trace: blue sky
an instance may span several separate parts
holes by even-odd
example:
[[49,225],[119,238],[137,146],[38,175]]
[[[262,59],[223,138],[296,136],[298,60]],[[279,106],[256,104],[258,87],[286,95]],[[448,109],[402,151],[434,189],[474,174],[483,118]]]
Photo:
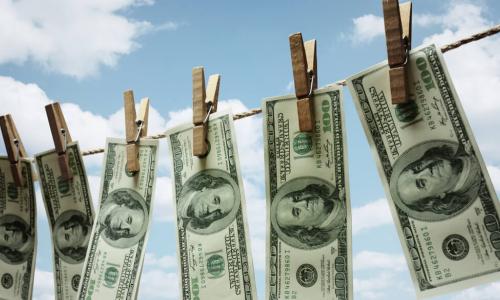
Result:
[[[191,68],[200,65],[205,66],[206,75],[219,72],[222,76],[220,92],[221,109],[230,108],[235,113],[258,107],[264,97],[291,93],[293,87],[288,40],[289,34],[300,31],[306,39],[318,39],[318,79],[321,86],[343,79],[384,59],[386,54],[380,1],[161,1],[147,0],[71,1],[1,0],[0,5],[0,108],[0,114],[12,113],[30,156],[53,147],[43,106],[52,101],[61,101],[73,138],[79,141],[82,149],[101,148],[107,136],[124,137],[122,94],[125,89],[133,89],[137,100],[146,96],[151,99],[150,134],[159,133],[180,122],[189,121],[191,117]],[[345,100],[351,201],[353,209],[354,290],[356,299],[415,299],[414,291],[399,242],[369,148],[349,94],[345,88]],[[496,129],[500,126],[498,92],[500,88],[500,36],[490,38],[446,53],[445,57],[496,188],[500,191],[500,143]],[[178,299],[175,250],[175,237],[168,151],[162,141],[154,215],[140,291],[140,299]],[[414,0],[413,46],[433,42],[442,45],[500,22],[500,2],[492,0],[468,1],[442,1]],[[262,118],[255,116],[236,122],[241,167],[243,172],[259,298],[264,300],[264,256],[265,230],[262,212],[265,208],[263,173]],[[38,193],[38,228],[39,240],[34,299],[53,299],[51,249],[47,222],[40,193]],[[500,283],[493,283],[436,299],[496,299],[500,289]],[[95,203],[98,195],[102,155],[84,158]],[[6,153],[2,143],[0,153]]]

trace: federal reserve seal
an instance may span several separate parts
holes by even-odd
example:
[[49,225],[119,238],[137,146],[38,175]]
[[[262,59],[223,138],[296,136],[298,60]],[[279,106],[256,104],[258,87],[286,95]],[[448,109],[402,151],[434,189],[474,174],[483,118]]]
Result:
[[451,260],[457,261],[461,260],[466,257],[469,252],[469,245],[467,241],[463,236],[456,234],[452,234],[445,238],[442,245],[442,249],[445,256]]
[[316,269],[315,268],[315,267],[310,264],[303,264],[297,269],[296,276],[297,280],[300,285],[307,288],[313,286],[316,282],[318,278],[318,274]]
[[2,287],[6,289],[10,289],[12,287],[13,283],[13,278],[11,274],[10,273],[6,273],[2,275],[1,280]]

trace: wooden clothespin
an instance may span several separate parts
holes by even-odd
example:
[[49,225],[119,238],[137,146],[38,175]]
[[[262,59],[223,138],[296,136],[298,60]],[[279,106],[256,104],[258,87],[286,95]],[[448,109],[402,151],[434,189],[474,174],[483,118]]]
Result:
[[294,33],[289,38],[292,64],[295,87],[295,92],[297,99],[297,106],[300,132],[312,132],[314,128],[314,109],[312,95],[313,90],[317,89],[318,82],[317,77],[317,65],[316,44],[316,40],[311,40],[304,43],[302,37],[302,33]]
[[63,114],[59,103],[58,102],[44,106],[47,116],[53,139],[56,151],[58,155],[58,162],[61,172],[62,177],[67,180],[72,179],[73,177],[71,170],[69,166],[69,160],[67,152],[67,145],[72,142],[72,139]]
[[140,106],[139,116],[136,115],[134,95],[132,90],[128,90],[124,92],[124,101],[125,121],[126,137],[127,147],[126,145],[127,159],[127,171],[132,172],[137,172],[140,170],[140,166],[138,156],[138,143],[141,137],[145,137],[147,134],[148,121],[149,105],[149,99],[144,97],[141,101]]
[[25,181],[22,175],[22,171],[21,158],[28,157],[16,127],[12,118],[10,114],[4,116],[0,116],[0,125],[8,156],[14,181],[17,186],[25,186]]
[[221,76],[218,74],[211,75],[209,78],[207,89],[205,89],[205,84],[204,67],[196,67],[192,69],[193,92],[193,155],[195,156],[202,157],[206,155],[208,151],[208,144],[206,140],[208,129],[208,119],[210,114],[217,111],[219,89]]
[[410,101],[409,94],[409,83],[406,75],[408,66],[409,54],[411,47],[412,15],[412,5],[411,1],[400,5],[398,0],[383,0],[383,9],[388,59],[389,69],[389,76],[392,100],[392,104],[396,104],[405,103]]

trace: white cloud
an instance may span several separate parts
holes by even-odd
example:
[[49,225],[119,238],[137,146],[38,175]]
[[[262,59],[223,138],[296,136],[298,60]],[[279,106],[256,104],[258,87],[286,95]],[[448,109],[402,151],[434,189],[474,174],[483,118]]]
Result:
[[162,270],[155,269],[153,270],[145,270],[142,275],[141,279],[141,283],[139,288],[138,299],[149,299],[153,300],[158,299],[179,299],[178,284],[178,278],[177,273],[173,272],[166,272]]
[[380,199],[358,207],[352,209],[352,226],[353,236],[365,230],[372,229],[379,226],[390,224],[392,224],[392,220],[388,204],[386,199]]
[[171,255],[159,256],[154,253],[147,252],[145,256],[143,272],[141,276],[138,299],[178,299],[178,283],[177,262],[177,258]]
[[[264,160],[262,136],[262,118],[253,116],[236,121],[235,126],[239,158],[241,170],[243,177],[248,220],[254,264],[256,270],[264,270],[265,264],[265,228],[266,222],[264,190]],[[191,107],[177,111],[169,112],[166,127],[171,128],[174,126],[191,121],[192,115]],[[233,99],[231,100],[219,101],[218,111],[231,111],[235,113],[247,111],[249,109],[239,100]],[[169,182],[168,192],[164,189],[165,199],[158,198],[158,201],[164,203],[165,209],[172,213],[168,213],[162,212],[162,216],[159,220],[173,221],[173,204],[171,201],[165,202],[166,197],[172,199]]]
[[[153,210],[153,221],[158,222],[170,222],[174,221],[174,209],[172,197],[171,181],[169,177],[162,176],[158,176],[156,180],[156,186]],[[100,196],[100,188],[101,180],[100,176],[88,176],[89,186],[94,207],[96,213],[98,212]],[[47,217],[39,184],[35,184],[35,188],[37,205],[37,215],[40,220],[47,220]]]
[[[264,187],[264,183],[262,180],[259,182],[253,182],[250,180],[246,179],[246,172],[245,175],[244,181],[246,205],[247,209],[247,214],[252,252],[254,267],[257,270],[265,270],[265,260],[266,250],[265,246],[266,230],[266,202],[263,193]],[[262,178],[264,177],[262,173]]]
[[136,0],[92,1],[83,0],[75,1],[58,1],[54,0],[42,1],[32,0],[16,1],[0,1],[0,40],[3,45],[10,45],[0,49],[0,63],[22,63],[30,61],[43,66],[46,70],[53,71],[78,78],[82,78],[96,73],[100,66],[114,66],[120,56],[128,54],[139,46],[135,39],[154,27],[148,22],[132,20],[120,14],[120,12],[137,5],[151,5],[153,1]]
[[145,267],[158,268],[166,269],[175,268],[177,265],[177,258],[174,256],[167,255],[159,257],[154,253],[146,253],[145,257],[144,264]]
[[499,167],[491,166],[487,166],[488,171],[492,181],[494,187],[497,192],[500,192],[500,169]]
[[34,282],[33,291],[33,300],[52,300],[55,298],[54,293],[54,281],[52,272],[43,271],[35,268]]
[[[263,175],[264,162],[263,161],[264,156],[262,142],[262,119],[259,115],[253,117],[245,118],[238,120],[235,124],[236,135],[241,169],[246,178],[254,182],[260,182]],[[181,110],[168,113],[168,121],[164,128],[171,128],[177,125],[192,121],[192,108],[186,108]],[[244,112],[249,109],[239,99],[231,99],[229,100],[219,101],[218,108],[218,112],[229,111],[236,113]]]
[[354,256],[353,263],[353,269],[355,272],[359,271],[376,269],[374,270],[388,270],[396,272],[408,270],[406,262],[404,256],[401,254],[388,254],[379,252],[367,251],[363,251],[358,253]]
[[[176,266],[176,262],[175,258],[170,256],[158,257],[153,254],[147,253],[145,259],[144,265],[146,268],[142,274],[139,289],[139,294],[138,299],[178,299],[178,279],[177,273],[173,271],[169,272],[164,270]],[[54,299],[54,285],[53,273],[36,269],[35,271],[33,300],[50,300]]]
[[[53,101],[35,84],[28,84],[17,81],[13,78],[0,76],[0,115],[11,113],[27,152],[31,155],[54,148],[53,142],[44,107]],[[122,108],[110,116],[104,116],[87,111],[72,103],[61,103],[62,110],[69,128],[72,138],[78,141],[82,150],[100,148],[104,146],[106,137],[125,137],[124,128],[124,113]],[[151,104],[149,112],[149,133],[155,133],[163,132],[166,127],[166,121]],[[102,155],[93,155],[85,157],[86,168],[101,166],[102,160]],[[163,158],[160,162],[160,169],[167,170],[167,161]],[[0,150],[4,149],[3,143],[1,143]],[[38,134],[31,134],[35,129]],[[161,145],[163,150],[167,145]]]
[[150,6],[154,4],[155,2],[155,0],[135,0],[133,5],[136,6]]
[[408,286],[407,277],[409,276],[403,276],[399,273],[388,271],[381,271],[372,276],[361,278],[355,276],[353,282],[355,299],[378,300],[395,299],[414,299],[414,291]]
[[[170,268],[172,264],[168,261],[175,258],[169,257],[164,257],[158,258],[152,254],[147,254],[145,260],[145,265],[148,269],[144,270],[141,277],[138,299],[178,299],[178,277],[176,272],[168,272],[161,269]],[[54,284],[53,273],[36,269],[35,272],[33,292],[33,300],[54,300]],[[155,264],[151,264],[154,260]]]
[[352,20],[354,25],[353,32],[349,36],[349,38],[354,44],[367,43],[371,42],[374,39],[384,34],[384,21],[382,17],[371,14],[367,14],[360,17],[355,18]]
[[388,254],[380,252],[367,251],[363,251],[356,254],[353,259],[353,264],[354,276],[353,281],[355,298],[374,300],[397,299],[410,299],[414,298],[414,290],[410,287],[408,268],[403,254]]
[[[25,145],[30,155],[54,148],[45,112],[44,106],[52,102],[41,88],[34,84],[27,84],[17,81],[12,78],[0,76],[0,114],[11,113]],[[263,170],[262,121],[260,117],[240,119],[235,125],[242,172],[245,176],[245,187],[248,207],[258,216],[255,222],[253,216],[250,221],[255,224],[253,231],[257,236],[264,237],[264,216],[257,211],[264,209],[263,190]],[[106,137],[124,137],[124,113],[122,108],[109,116],[104,116],[84,110],[74,103],[62,103],[62,109],[73,139],[78,141],[82,150],[103,148]],[[169,177],[159,175],[157,179],[153,220],[162,222],[174,220],[174,207],[172,199],[171,182]],[[155,134],[163,132],[176,124],[190,121],[192,116],[191,108],[169,113],[168,123],[152,105],[149,112],[148,134]],[[88,178],[93,201],[97,211],[98,207],[101,171],[95,172],[102,164],[102,155],[85,156],[85,162],[89,176]],[[236,100],[220,101],[219,111],[230,110],[237,112],[242,112],[249,109],[240,101]],[[161,139],[160,144],[160,174],[169,169],[170,159],[165,153],[167,148],[166,139]],[[42,202],[40,190],[37,185],[38,213],[43,220],[47,217]],[[30,134],[35,128],[38,134]],[[4,152],[2,143],[0,151]]]
[[95,211],[97,212],[99,205],[100,190],[101,178],[100,176],[90,176],[88,175],[87,177],[91,194],[92,200],[94,207]]
[[[154,203],[153,220],[156,221],[163,222],[167,221],[172,222],[174,221],[174,207],[171,178],[163,176],[158,176],[156,180],[155,202]],[[164,156],[164,160],[168,160],[165,154]]]
[[[472,43],[446,53],[445,58],[456,88],[467,116],[477,139],[480,149],[484,155],[487,163],[500,164],[500,140],[492,137],[497,136],[497,129],[500,125],[500,120],[498,116],[500,112],[500,103],[497,96],[500,85],[500,37],[494,36],[478,42]],[[424,43],[436,43],[440,45],[465,37],[472,33],[479,32],[492,24],[485,17],[482,8],[473,4],[461,3],[454,6],[444,15],[437,18],[443,31],[424,39]]]
[[500,289],[500,283],[494,283],[486,285],[479,287],[471,288],[461,292],[457,295],[452,298],[454,300],[467,300],[472,299],[491,300],[495,300],[499,299]]
[[156,31],[173,31],[178,29],[182,24],[177,23],[175,22],[169,21],[156,26],[155,26],[153,30]]
[[[492,137],[496,136],[496,130],[500,125],[500,103],[497,99],[497,92],[500,86],[500,36],[492,36],[477,42],[472,43],[446,53],[445,58],[454,83],[481,150],[489,164],[500,165],[500,140]],[[414,18],[414,24],[418,26],[436,28],[436,33],[424,39],[423,44],[435,43],[440,46],[450,43],[493,26],[494,22],[488,19],[484,7],[471,1],[450,1],[444,6],[445,10],[441,13],[416,14]],[[349,36],[353,43],[369,42],[378,37],[383,38],[384,33],[382,17],[371,15],[365,15],[354,19],[353,34]],[[413,45],[417,46],[417,41],[413,41]]]

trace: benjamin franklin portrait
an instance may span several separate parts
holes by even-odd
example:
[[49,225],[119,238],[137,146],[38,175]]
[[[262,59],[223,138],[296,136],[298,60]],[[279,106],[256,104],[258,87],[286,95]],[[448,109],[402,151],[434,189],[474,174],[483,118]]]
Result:
[[55,250],[63,260],[69,263],[74,264],[83,262],[89,241],[92,228],[92,221],[85,215],[81,212],[76,210],[69,210],[60,215],[57,219],[54,226],[53,235]]
[[20,217],[13,215],[5,215],[0,217],[0,259],[9,264],[20,264],[27,260],[28,258],[33,252],[35,242],[34,235],[29,225]]
[[413,218],[421,220],[433,221],[447,219],[452,217],[464,211],[477,198],[481,180],[481,170],[477,158],[455,142],[442,140],[434,140],[416,145],[401,155],[395,163],[391,177],[390,184],[391,195],[397,206]]
[[113,247],[126,248],[136,244],[145,234],[149,220],[149,218],[143,197],[135,191],[131,189],[124,188],[112,191],[105,200],[101,208],[99,215],[99,220],[101,235],[105,241]]
[[177,212],[179,224],[186,226],[189,231],[201,234],[208,234],[220,231],[228,226],[235,218],[240,206],[240,193],[239,188],[228,172],[216,169],[207,169],[196,174],[187,180],[182,189],[177,205]]
[[312,177],[303,177],[294,179],[280,187],[273,200],[271,207],[271,222],[273,227],[283,241],[294,247],[304,249],[315,249],[328,245],[337,238],[339,233],[346,228],[346,216],[345,195],[330,183],[318,178]]

